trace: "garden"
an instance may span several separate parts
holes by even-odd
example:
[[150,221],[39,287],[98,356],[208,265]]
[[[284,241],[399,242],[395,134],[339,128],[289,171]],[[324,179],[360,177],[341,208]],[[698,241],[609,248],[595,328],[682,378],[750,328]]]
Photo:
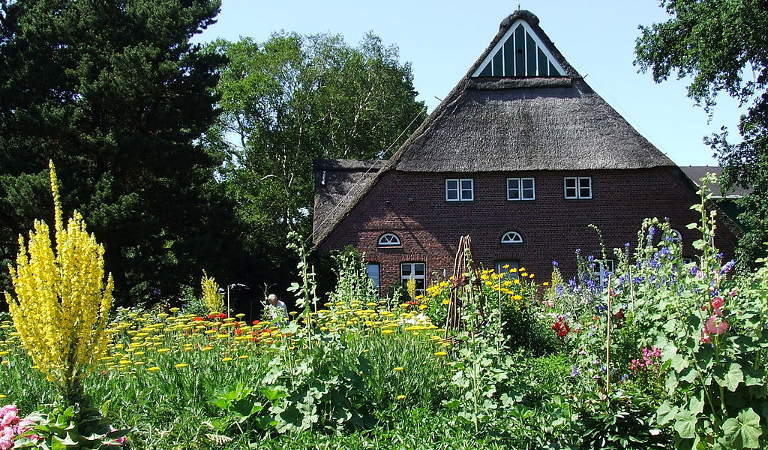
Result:
[[[337,285],[328,295],[318,296],[314,271],[299,238],[292,238],[300,261],[292,291],[299,309],[288,314],[269,310],[263,319],[246,321],[243,314],[226,311],[215,280],[203,274],[199,299],[176,307],[112,308],[112,277],[104,272],[104,251],[76,212],[66,222],[59,203],[55,171],[50,167],[56,215],[52,230],[41,220],[21,243],[17,261],[10,268],[14,290],[4,295],[11,312],[0,319],[0,449],[19,448],[630,448],[765,448],[768,411],[766,392],[768,264],[750,272],[723,261],[713,243],[715,216],[706,187],[701,189],[700,222],[692,225],[702,237],[694,244],[701,254],[694,262],[683,261],[679,241],[663,219],[646,219],[635,243],[594,256],[575,254],[580,267],[578,276],[565,280],[553,260],[551,274],[531,274],[524,268],[502,268],[501,273],[473,266],[470,249],[462,250],[463,273],[434,283],[418,296],[412,284],[392,298],[380,298],[366,274],[363,256],[349,250],[334,256]],[[618,261],[614,273],[596,272],[595,265],[609,253]]]

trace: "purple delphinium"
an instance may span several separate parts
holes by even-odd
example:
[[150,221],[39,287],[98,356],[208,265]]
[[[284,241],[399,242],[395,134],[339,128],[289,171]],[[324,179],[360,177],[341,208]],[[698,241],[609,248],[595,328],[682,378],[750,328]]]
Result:
[[552,263],[553,266],[555,267],[559,267],[559,263],[558,262],[553,260]]
[[736,263],[734,260],[731,260],[721,267],[720,274],[722,275],[727,273],[734,267]]

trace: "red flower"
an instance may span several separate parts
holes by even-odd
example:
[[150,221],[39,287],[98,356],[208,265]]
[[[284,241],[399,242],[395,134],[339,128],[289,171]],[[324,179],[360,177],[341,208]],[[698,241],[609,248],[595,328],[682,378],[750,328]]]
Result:
[[551,329],[555,331],[556,335],[560,338],[564,338],[569,332],[570,328],[566,322],[565,323],[565,318],[561,316],[552,326]]
[[201,321],[205,320],[203,318],[198,316],[199,317],[196,317],[192,320],[197,321]]
[[243,332],[242,329],[238,328],[235,329],[235,333],[237,336],[241,336]]
[[252,325],[258,325],[260,322],[260,320],[254,320],[252,323]]

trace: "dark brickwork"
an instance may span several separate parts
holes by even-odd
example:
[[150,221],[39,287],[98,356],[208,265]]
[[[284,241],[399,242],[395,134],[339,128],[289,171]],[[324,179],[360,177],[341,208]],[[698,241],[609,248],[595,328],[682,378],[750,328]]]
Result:
[[[634,249],[642,220],[647,217],[668,217],[671,225],[683,234],[684,256],[695,256],[691,243],[698,238],[697,232],[687,229],[686,225],[697,220],[697,213],[689,208],[699,200],[690,184],[676,167],[650,169],[595,171],[586,172],[550,171],[503,173],[446,174],[388,171],[318,248],[323,252],[351,245],[366,254],[367,261],[380,263],[382,294],[399,283],[400,262],[426,262],[428,283],[452,272],[453,260],[460,236],[471,234],[475,262],[490,268],[499,260],[517,260],[542,282],[551,276],[551,261],[558,261],[565,276],[572,276],[576,269],[574,251],[581,248],[584,255],[598,253],[597,235],[587,226],[594,223],[602,230],[607,248],[621,247],[628,241]],[[507,201],[506,196],[506,177],[535,177],[536,199],[532,201]],[[445,202],[445,178],[474,178],[474,200],[470,202]],[[592,176],[592,200],[564,200],[563,178],[568,176]],[[736,237],[721,221],[716,243],[728,258],[732,254]],[[401,248],[378,248],[377,239],[385,232],[395,232],[403,242]],[[523,244],[500,244],[503,232],[517,230],[525,240]]]

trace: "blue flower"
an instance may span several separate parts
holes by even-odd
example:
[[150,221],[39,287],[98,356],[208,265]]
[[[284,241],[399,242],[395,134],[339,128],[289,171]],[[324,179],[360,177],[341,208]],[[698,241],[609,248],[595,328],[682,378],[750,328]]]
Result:
[[720,273],[721,275],[727,273],[734,267],[736,263],[734,260],[730,260],[721,268]]
[[555,267],[559,267],[559,263],[558,262],[553,260],[552,263],[553,266]]
[[577,366],[573,366],[571,372],[571,377],[575,377],[579,375],[580,373],[580,371],[578,367]]

